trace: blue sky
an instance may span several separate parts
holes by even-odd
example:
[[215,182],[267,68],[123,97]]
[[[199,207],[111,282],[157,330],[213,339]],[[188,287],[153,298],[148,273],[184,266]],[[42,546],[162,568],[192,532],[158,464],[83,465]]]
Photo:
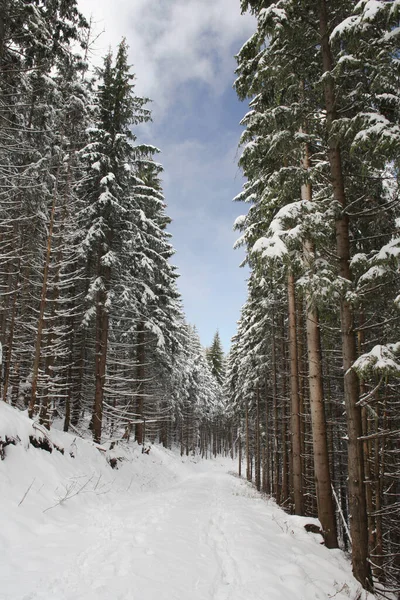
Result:
[[137,77],[136,93],[152,98],[153,122],[142,131],[142,141],[150,142],[161,149],[160,161],[165,169],[163,179],[168,215],[173,219],[170,228],[176,253],[174,261],[181,276],[178,283],[188,321],[197,326],[203,345],[209,345],[218,328],[226,351],[246,296],[246,270],[238,268],[244,254],[232,248],[237,235],[232,229],[235,218],[246,211],[246,206],[231,202],[241,189],[243,181],[237,165],[238,153],[237,146],[241,131],[239,124],[248,107],[239,102],[233,89],[235,62],[233,56],[254,30],[253,17],[240,15],[240,0],[90,0],[79,0],[80,8],[87,17],[93,15],[96,31],[105,31],[95,43],[92,59],[97,63],[110,46],[115,47],[124,35],[130,47],[130,59]]

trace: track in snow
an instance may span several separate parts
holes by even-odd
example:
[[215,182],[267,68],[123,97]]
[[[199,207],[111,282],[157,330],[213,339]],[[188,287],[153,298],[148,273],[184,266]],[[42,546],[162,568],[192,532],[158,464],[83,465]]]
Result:
[[[272,504],[257,498],[245,483],[224,472],[211,470],[192,476],[167,490],[134,500],[126,495],[105,500],[101,507],[87,509],[84,521],[66,526],[64,533],[51,529],[40,536],[27,564],[20,566],[25,585],[15,584],[3,600],[267,600],[294,600],[327,599],[327,585],[334,593],[341,589],[341,573],[342,557],[321,547],[313,537],[305,533],[302,540],[295,539],[284,514]],[[315,575],[329,564],[326,558],[334,563],[325,579]],[[347,597],[340,594],[335,599]]]

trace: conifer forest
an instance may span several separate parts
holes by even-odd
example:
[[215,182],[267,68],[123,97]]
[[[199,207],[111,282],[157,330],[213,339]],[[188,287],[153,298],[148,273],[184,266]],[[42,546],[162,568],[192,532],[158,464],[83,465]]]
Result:
[[[237,182],[235,229],[248,274],[247,294],[228,353],[217,330],[210,346],[204,348],[195,325],[188,322],[179,286],[179,252],[175,254],[159,149],[145,141],[144,128],[152,119],[149,98],[139,96],[127,38],[106,52],[99,67],[91,61],[95,39],[92,20],[81,12],[78,0],[0,0],[0,403],[7,412],[0,412],[0,465],[5,467],[23,438],[14,422],[23,416],[33,429],[26,443],[37,451],[59,449],[58,435],[89,442],[113,469],[126,460],[124,452],[139,448],[143,462],[157,452],[175,452],[180,461],[230,461],[229,466],[259,498],[272,499],[288,514],[315,523],[327,552],[346,554],[357,586],[353,595],[343,586],[336,599],[400,598],[400,49],[400,0],[242,0],[230,9],[254,17],[253,35],[236,51],[236,69],[231,82],[243,109],[237,159],[244,183]],[[222,586],[192,599],[249,600],[287,597],[244,592],[226,564],[222,568],[231,590]],[[0,600],[48,599],[52,596],[3,594],[0,576]],[[142,600],[184,600],[192,590],[185,595],[143,595]],[[54,592],[53,600],[90,597]],[[298,595],[299,600],[334,597],[325,595]],[[19,504],[33,502],[31,487]],[[240,565],[240,537],[235,543]],[[77,462],[80,452],[69,452]]]

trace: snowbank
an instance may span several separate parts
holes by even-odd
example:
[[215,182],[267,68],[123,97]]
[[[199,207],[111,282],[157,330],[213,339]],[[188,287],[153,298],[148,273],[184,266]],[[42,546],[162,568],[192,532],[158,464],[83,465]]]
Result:
[[[350,564],[342,552],[324,548],[320,534],[305,532],[304,523],[318,524],[317,520],[286,515],[273,501],[264,499],[246,482],[227,472],[235,469],[230,459],[202,460],[153,446],[147,456],[134,444],[118,444],[113,450],[59,431],[39,431],[33,422],[4,403],[0,403],[0,440],[13,437],[17,444],[5,446],[5,459],[0,461],[0,491],[2,502],[0,517],[0,546],[4,549],[0,566],[0,600],[173,600],[246,600],[328,600],[355,600],[361,588],[352,576]],[[34,447],[29,441],[32,436],[48,440],[51,451]],[[112,469],[107,460],[118,457],[119,469]]]

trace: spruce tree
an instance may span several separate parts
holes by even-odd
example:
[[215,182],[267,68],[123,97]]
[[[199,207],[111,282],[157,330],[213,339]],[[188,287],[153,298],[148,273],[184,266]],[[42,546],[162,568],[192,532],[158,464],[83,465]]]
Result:
[[225,359],[220,337],[218,330],[214,336],[211,346],[207,349],[206,354],[212,373],[216,379],[220,386],[223,384],[225,373]]
[[87,297],[86,323],[95,322],[94,356],[95,360],[95,381],[93,415],[93,434],[96,441],[100,442],[101,436],[104,393],[110,326],[110,318],[115,317],[123,305],[130,311],[135,310],[131,298],[119,293],[124,277],[124,266],[129,260],[126,255],[131,246],[134,226],[130,220],[132,188],[135,182],[134,167],[137,152],[133,144],[135,138],[130,126],[150,119],[150,114],[144,107],[147,100],[134,96],[132,80],[127,59],[127,47],[124,39],[119,46],[114,66],[110,51],[106,57],[100,73],[100,82],[95,117],[95,125],[91,130],[91,141],[80,153],[87,165],[88,175],[82,190],[88,200],[88,210],[82,215],[83,221],[81,227],[87,230],[82,242],[82,252],[86,257],[90,270],[90,280]]

